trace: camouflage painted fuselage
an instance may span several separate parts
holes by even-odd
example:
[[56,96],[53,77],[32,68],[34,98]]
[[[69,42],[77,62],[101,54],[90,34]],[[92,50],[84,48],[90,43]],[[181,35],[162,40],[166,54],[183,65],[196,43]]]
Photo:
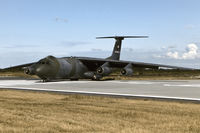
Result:
[[88,68],[79,60],[74,57],[54,58],[56,57],[51,56],[45,57],[47,58],[42,59],[36,63],[26,68],[25,69],[25,73],[28,74],[32,75],[36,75],[42,79],[44,80],[59,79],[77,79],[86,78],[90,78],[92,77],[85,76],[84,73],[88,72]]

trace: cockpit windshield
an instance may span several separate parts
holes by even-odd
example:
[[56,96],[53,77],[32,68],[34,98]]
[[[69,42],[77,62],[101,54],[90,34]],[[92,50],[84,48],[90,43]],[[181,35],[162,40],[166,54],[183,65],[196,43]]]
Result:
[[45,59],[38,61],[37,64],[48,64],[46,65],[50,64],[49,60]]

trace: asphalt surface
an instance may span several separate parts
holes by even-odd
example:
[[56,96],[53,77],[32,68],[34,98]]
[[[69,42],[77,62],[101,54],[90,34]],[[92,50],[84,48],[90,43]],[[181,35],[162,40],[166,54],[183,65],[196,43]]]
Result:
[[41,81],[37,80],[0,80],[0,88],[15,89],[29,90],[44,91],[48,91],[66,93],[77,93],[81,94],[100,95],[121,96],[125,97],[146,98],[147,98],[169,99],[195,101],[199,101],[200,103],[200,80],[162,80],[134,81],[124,81],[126,80],[118,81],[114,80],[108,81],[70,81],[50,82],[42,83]]

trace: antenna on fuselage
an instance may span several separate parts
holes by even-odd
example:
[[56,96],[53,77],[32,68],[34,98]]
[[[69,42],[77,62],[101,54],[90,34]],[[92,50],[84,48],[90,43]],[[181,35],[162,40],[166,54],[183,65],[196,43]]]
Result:
[[108,39],[113,38],[117,41],[115,41],[115,45],[113,49],[112,55],[106,59],[119,60],[120,59],[120,55],[121,49],[122,40],[124,40],[124,38],[148,38],[148,36],[110,36],[108,37],[96,37],[96,39]]

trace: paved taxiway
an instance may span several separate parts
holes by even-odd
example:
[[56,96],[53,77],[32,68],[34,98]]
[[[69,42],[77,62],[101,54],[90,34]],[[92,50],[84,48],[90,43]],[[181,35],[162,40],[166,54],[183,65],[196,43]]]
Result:
[[38,80],[0,80],[0,88],[19,89],[35,90],[46,91],[50,91],[68,93],[78,93],[87,94],[106,95],[121,96],[138,97],[151,98],[172,99],[185,100],[200,101],[200,80],[163,80],[157,81],[159,80],[137,81],[118,81],[114,80],[108,81],[67,81],[53,82],[49,82],[43,83]]

